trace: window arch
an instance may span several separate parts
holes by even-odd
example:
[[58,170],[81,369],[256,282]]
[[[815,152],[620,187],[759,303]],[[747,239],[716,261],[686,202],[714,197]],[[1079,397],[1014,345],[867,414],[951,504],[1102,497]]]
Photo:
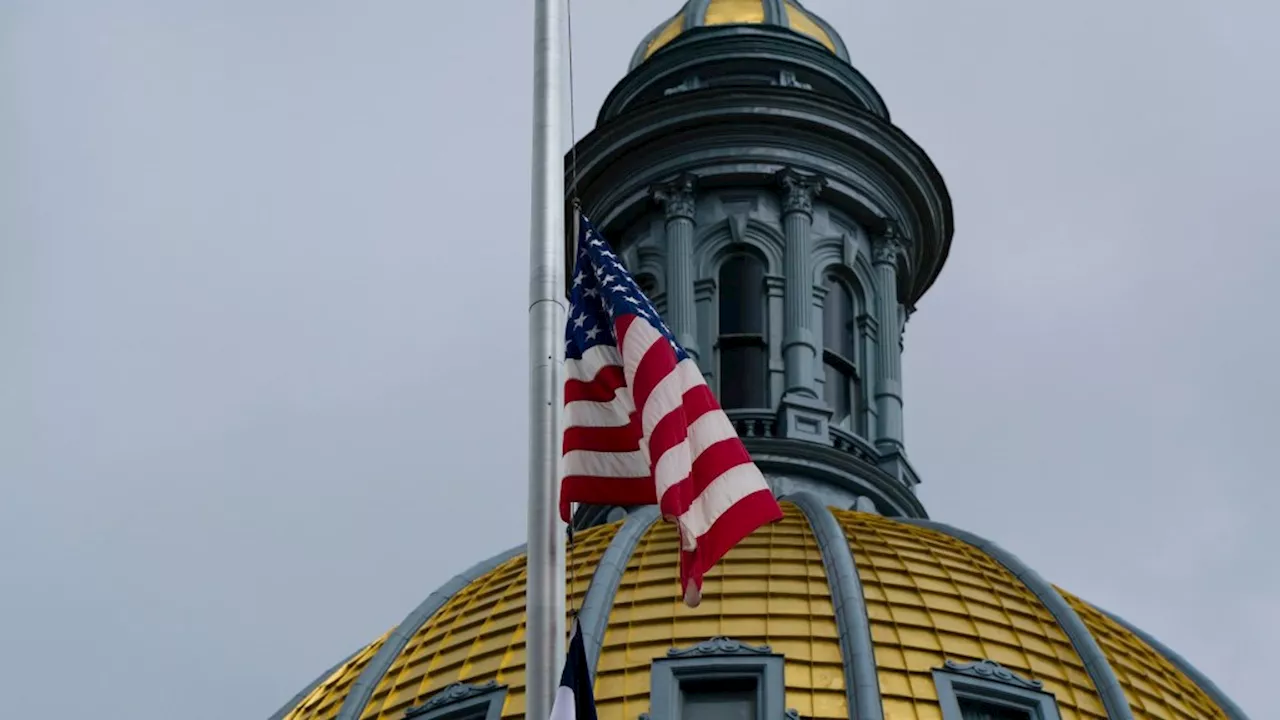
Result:
[[825,401],[832,410],[831,424],[865,436],[865,396],[859,359],[857,318],[860,298],[851,285],[833,273],[827,273],[824,278],[826,294],[823,304],[823,346],[824,390]]
[[729,256],[720,266],[718,274],[718,334],[716,346],[719,360],[719,393],[721,405],[726,409],[767,407],[768,358],[765,315],[766,294],[764,261],[754,255],[742,253]]

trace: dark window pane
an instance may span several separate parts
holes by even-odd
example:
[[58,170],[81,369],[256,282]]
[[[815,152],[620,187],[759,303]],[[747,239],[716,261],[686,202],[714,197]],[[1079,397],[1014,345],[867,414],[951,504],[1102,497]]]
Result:
[[852,293],[846,284],[832,276],[828,276],[826,280],[827,292],[823,308],[824,322],[823,335],[825,348],[842,356],[851,361],[855,361],[854,342],[854,306]]
[[850,378],[839,368],[830,363],[824,365],[825,375],[824,391],[827,404],[832,408],[833,414],[831,422],[837,425],[843,425],[849,418],[854,406]]
[[719,277],[719,334],[764,334],[764,265],[759,259],[748,255],[737,255],[728,259],[721,267]]
[[636,284],[641,291],[648,299],[652,300],[653,296],[656,292],[656,279],[651,274],[641,274],[635,277]]
[[758,340],[753,338],[735,338],[731,341],[727,339],[720,343],[720,403],[725,408],[760,408],[767,407],[766,393],[767,371],[767,361],[766,350]]
[[681,720],[758,720],[757,715],[756,691],[753,681],[705,681],[681,686],[682,699]]
[[969,699],[959,699],[962,718],[966,720],[1033,720],[1029,710],[1011,708]]

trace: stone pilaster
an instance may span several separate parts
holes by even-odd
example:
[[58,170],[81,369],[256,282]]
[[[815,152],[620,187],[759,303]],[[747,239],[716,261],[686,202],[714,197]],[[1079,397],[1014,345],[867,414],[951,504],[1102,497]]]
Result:
[[815,373],[818,342],[813,329],[811,264],[812,244],[813,200],[827,184],[820,176],[803,175],[789,167],[777,173],[782,203],[782,221],[785,238],[784,271],[785,278],[783,344],[785,388],[780,409],[780,425],[785,436],[830,443],[828,426],[830,411],[816,393]]
[[696,176],[685,174],[674,180],[651,188],[652,197],[663,206],[666,214],[666,288],[667,324],[678,341],[696,362],[700,356],[697,340],[694,288],[693,248],[695,232],[696,198]]
[[876,444],[882,453],[901,454],[903,447],[903,412],[901,366],[902,325],[900,320],[897,281],[897,270],[899,259],[905,249],[901,231],[891,222],[884,233],[874,240],[872,251],[877,300],[876,309],[878,331],[875,394],[877,409],[877,425]]

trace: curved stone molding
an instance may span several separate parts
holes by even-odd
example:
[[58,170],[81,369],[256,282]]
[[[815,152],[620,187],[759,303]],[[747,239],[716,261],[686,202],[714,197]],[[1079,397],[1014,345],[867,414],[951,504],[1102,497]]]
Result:
[[[621,232],[653,210],[649,188],[686,172],[697,172],[700,187],[760,187],[774,183],[780,165],[827,178],[821,204],[856,224],[877,227],[887,218],[896,218],[911,241],[902,283],[904,301],[914,305],[936,278],[949,251],[953,227],[951,203],[943,179],[924,151],[899,129],[870,114],[805,93],[772,87],[732,89],[713,87],[638,106],[596,128],[577,144],[578,188],[583,207],[605,234]],[[721,129],[730,124],[736,129],[727,137]],[[784,146],[777,145],[779,136],[788,138]],[[573,173],[571,160],[565,173]],[[660,143],[662,152],[652,151]]]
[[706,656],[763,655],[773,654],[772,648],[768,646],[755,646],[723,636],[718,636],[686,648],[673,648],[667,651],[667,658],[682,658]]
[[526,546],[522,545],[518,547],[479,563],[452,578],[429,596],[402,621],[386,640],[352,685],[337,715],[335,720],[358,720],[379,682],[413,636],[448,600],[476,579],[515,557],[525,553]]
[[[871,83],[846,60],[839,57],[815,41],[794,35],[789,29],[764,25],[731,25],[702,27],[695,33],[684,33],[665,45],[661,50],[645,59],[644,54],[649,44],[674,16],[646,36],[633,56],[630,71],[609,94],[599,111],[598,122],[604,122],[636,108],[684,78],[702,75],[745,79],[769,83],[782,69],[794,73],[829,97],[848,103],[889,121],[889,111],[883,99]],[[810,16],[843,49],[843,42],[833,28],[814,13]],[[762,66],[773,69],[772,77],[749,68]]]
[[451,684],[431,697],[422,705],[405,710],[405,717],[409,718],[426,714],[441,708],[495,692],[501,689],[496,681],[491,680],[478,686],[459,682]]
[[963,663],[948,659],[944,663],[943,669],[957,674],[966,675],[1031,690],[1043,690],[1043,682],[1023,677],[994,661],[987,659],[974,662]]
[[1093,607],[1136,636],[1171,663],[1194,683],[1228,716],[1229,720],[1249,720],[1248,716],[1212,681],[1193,666],[1182,656],[1165,645],[1148,633],[1131,624],[1122,618],[1095,605]]
[[801,474],[827,483],[851,494],[870,497],[886,516],[928,518],[927,513],[919,499],[908,486],[887,473],[871,460],[862,457],[867,453],[860,444],[841,447],[848,441],[833,432],[833,447],[802,441],[774,437],[776,424],[744,422],[735,413],[734,424],[756,464],[768,474]]
[[291,712],[312,692],[353,658],[362,651],[358,650],[345,658],[318,677],[271,716],[268,720],[282,720]]
[[847,538],[832,512],[814,496],[804,491],[785,498],[800,509],[808,521],[816,539],[827,575],[839,634],[851,720],[880,720],[884,718],[874,652],[863,591]]
[[1114,672],[1098,644],[1081,619],[1051,584],[1011,553],[991,542],[969,532],[938,522],[904,518],[904,522],[941,532],[981,550],[1015,576],[1035,595],[1054,618],[1082,659],[1087,673],[1096,687],[1108,716],[1112,720],[1134,720],[1128,700]]
[[629,561],[637,545],[660,516],[657,506],[645,505],[629,513],[596,567],[578,615],[587,657],[587,665],[594,678],[615,596]]

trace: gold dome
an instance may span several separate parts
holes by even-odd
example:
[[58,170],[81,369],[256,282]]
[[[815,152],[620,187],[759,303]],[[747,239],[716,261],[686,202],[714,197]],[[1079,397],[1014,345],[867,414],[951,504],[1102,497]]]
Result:
[[[1077,646],[1034,591],[1003,564],[978,547],[939,530],[864,513],[830,509],[850,547],[862,589],[885,720],[942,720],[932,671],[947,662],[991,660],[1020,675],[1038,680],[1056,699],[1062,720],[1106,719],[1105,705]],[[677,536],[673,527],[660,521],[643,532],[622,572],[601,644],[595,688],[599,717],[632,720],[649,710],[650,664],[673,647],[689,646],[719,635],[768,646],[785,657],[785,702],[803,717],[836,720],[850,717],[839,624],[823,555],[807,516],[791,502],[783,502],[784,520],[756,531],[728,554],[706,579],[703,604],[694,610],[682,606],[675,591]],[[417,627],[380,677],[359,679],[372,687],[362,708],[349,711],[361,720],[396,720],[453,683],[481,684],[492,680],[507,688],[502,718],[524,716],[524,555],[515,555],[466,584]],[[1074,596],[1060,591],[1103,651],[1136,720],[1206,720],[1227,717],[1206,692],[1163,654],[1117,621]],[[331,673],[285,715],[290,720],[333,720],[353,684],[384,642],[384,635]],[[596,569],[623,523],[619,522],[580,532],[569,554],[569,605],[580,607]]]
[[833,28],[819,17],[809,12],[796,0],[689,0],[676,14],[653,30],[645,39],[637,50],[632,63],[633,68],[688,30],[700,27],[736,25],[767,25],[787,28],[800,35],[816,42],[843,59],[849,60],[843,41]]

